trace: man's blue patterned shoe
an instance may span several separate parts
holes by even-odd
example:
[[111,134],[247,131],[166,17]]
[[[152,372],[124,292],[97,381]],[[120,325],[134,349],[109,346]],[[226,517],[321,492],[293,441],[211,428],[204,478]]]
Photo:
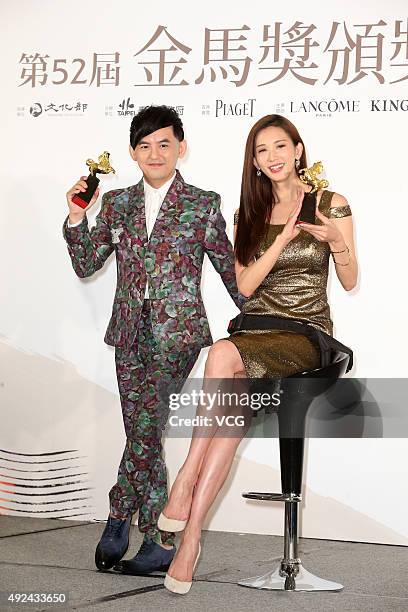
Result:
[[131,559],[122,561],[114,566],[114,570],[129,575],[145,575],[154,572],[165,572],[168,570],[176,551],[176,547],[169,549],[164,548],[150,539],[145,539],[142,544],[137,554]]
[[95,564],[99,570],[107,570],[111,568],[126,554],[129,544],[129,536],[131,520],[131,516],[125,519],[116,519],[109,515],[104,531],[95,552]]

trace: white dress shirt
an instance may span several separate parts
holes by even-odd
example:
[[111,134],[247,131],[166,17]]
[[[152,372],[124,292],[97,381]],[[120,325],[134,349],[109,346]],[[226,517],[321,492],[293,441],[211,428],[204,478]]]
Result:
[[[172,177],[164,184],[160,188],[156,189],[153,187],[143,178],[145,201],[145,211],[146,225],[148,238],[150,238],[158,213],[172,182],[173,182],[176,173],[174,173]],[[70,228],[79,226],[82,221],[72,224],[68,221],[67,226]],[[148,283],[146,284],[144,299],[149,299],[148,287]]]
[[[145,199],[145,211],[147,234],[149,239],[153,229],[158,213],[165,198],[169,188],[175,177],[175,172],[170,179],[158,189],[154,188],[143,178]],[[146,281],[146,285],[144,298],[149,300],[148,285]]]

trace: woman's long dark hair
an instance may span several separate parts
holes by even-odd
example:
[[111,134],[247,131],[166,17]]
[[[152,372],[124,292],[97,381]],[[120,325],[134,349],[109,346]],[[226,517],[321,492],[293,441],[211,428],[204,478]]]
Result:
[[280,115],[273,114],[261,118],[252,128],[247,139],[243,168],[241,189],[240,204],[237,231],[234,249],[236,258],[242,265],[247,266],[255,255],[266,232],[275,200],[272,188],[271,180],[262,173],[258,177],[253,162],[255,154],[255,144],[258,133],[265,128],[272,126],[283,129],[295,146],[300,142],[303,146],[303,151],[300,160],[299,168],[305,168],[307,164],[304,144],[296,127],[287,119]]

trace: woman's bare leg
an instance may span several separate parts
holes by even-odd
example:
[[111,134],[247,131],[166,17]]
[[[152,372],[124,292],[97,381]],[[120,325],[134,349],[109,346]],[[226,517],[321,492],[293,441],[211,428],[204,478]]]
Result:
[[167,574],[181,581],[192,581],[194,563],[197,556],[203,522],[210,508],[229,473],[237,448],[242,438],[221,438],[214,436],[211,440],[203,461],[193,497],[190,515],[183,537],[182,543],[173,560]]
[[[213,438],[211,434],[215,434],[216,428],[211,432],[196,428],[193,435],[187,457],[177,476],[170,493],[169,498],[163,512],[167,517],[182,520],[187,520],[189,516],[193,492],[205,457]],[[235,375],[245,369],[238,351],[233,343],[227,340],[218,340],[210,349],[205,366],[204,379],[204,390],[211,389],[211,379],[233,379]]]

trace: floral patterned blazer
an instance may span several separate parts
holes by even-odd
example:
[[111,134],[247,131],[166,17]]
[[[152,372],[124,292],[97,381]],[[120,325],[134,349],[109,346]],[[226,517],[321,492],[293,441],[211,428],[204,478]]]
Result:
[[233,250],[225,231],[225,222],[220,210],[220,196],[214,192],[206,191],[185,183],[178,171],[161,206],[149,240],[146,227],[143,180],[131,187],[111,191],[103,195],[101,210],[97,217],[95,226],[89,231],[86,215],[80,225],[69,228],[65,219],[63,231],[74,270],[79,277],[88,277],[101,267],[115,250],[117,267],[117,285],[111,318],[105,336],[105,342],[116,347],[129,348],[137,341],[137,331],[147,282],[149,290],[153,335],[163,350],[195,350],[211,344],[212,339],[200,289],[203,258],[207,254],[235,303],[240,309],[245,298],[238,293],[235,276]]

